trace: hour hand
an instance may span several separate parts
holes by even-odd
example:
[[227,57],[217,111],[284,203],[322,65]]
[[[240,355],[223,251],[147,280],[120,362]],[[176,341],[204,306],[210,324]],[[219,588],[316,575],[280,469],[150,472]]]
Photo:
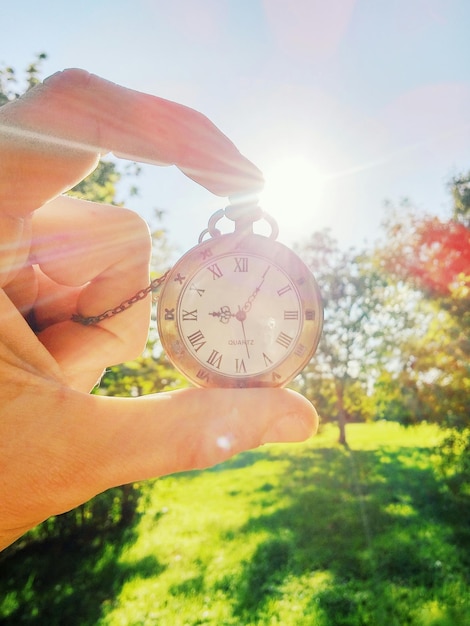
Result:
[[231,318],[231,317],[235,317],[235,314],[231,313],[230,307],[228,306],[222,306],[219,311],[208,312],[210,313],[208,314],[214,317],[218,317],[220,322],[226,324],[228,323]]

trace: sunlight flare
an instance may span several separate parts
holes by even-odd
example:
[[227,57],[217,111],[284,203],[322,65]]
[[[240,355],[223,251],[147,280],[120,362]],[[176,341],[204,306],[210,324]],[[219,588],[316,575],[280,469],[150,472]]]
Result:
[[313,231],[315,227],[316,217],[320,213],[322,200],[327,180],[326,176],[317,166],[313,160],[301,155],[293,155],[274,162],[263,169],[266,185],[260,197],[260,204],[278,223],[281,231],[290,236],[294,232],[299,232],[299,225]]

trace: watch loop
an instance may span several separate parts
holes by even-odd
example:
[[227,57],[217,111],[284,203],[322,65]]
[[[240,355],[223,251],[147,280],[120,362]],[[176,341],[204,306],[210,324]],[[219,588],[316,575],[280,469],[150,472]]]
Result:
[[221,231],[216,227],[219,221],[225,217],[235,223],[235,231],[240,232],[253,233],[253,223],[264,220],[269,224],[271,231],[268,237],[273,240],[277,239],[279,233],[279,229],[276,221],[267,213],[262,210],[258,205],[249,204],[228,205],[225,209],[220,209],[213,214],[209,219],[207,228],[202,231],[198,240],[199,245],[208,233],[212,238],[222,235]]

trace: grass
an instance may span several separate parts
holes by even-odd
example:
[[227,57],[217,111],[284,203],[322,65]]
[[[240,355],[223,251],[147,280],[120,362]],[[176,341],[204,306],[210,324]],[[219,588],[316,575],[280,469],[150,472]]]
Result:
[[275,626],[380,626],[459,626],[470,623],[470,553],[469,500],[453,498],[434,469],[439,430],[428,425],[406,430],[393,423],[349,426],[350,452],[336,445],[336,429],[328,429],[307,444],[270,446],[243,454],[215,469],[172,476],[144,486],[138,525],[101,543],[97,537],[85,549],[70,545],[54,556],[54,546],[43,546],[42,553],[18,554],[0,564],[0,624],[23,623],[114,626],[243,626],[258,625]]

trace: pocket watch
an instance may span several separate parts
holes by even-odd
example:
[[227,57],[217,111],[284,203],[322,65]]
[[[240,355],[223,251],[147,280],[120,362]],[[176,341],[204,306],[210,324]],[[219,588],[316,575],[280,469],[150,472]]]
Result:
[[[319,289],[314,277],[302,260],[290,249],[277,241],[278,229],[276,222],[258,207],[238,205],[217,211],[209,221],[208,228],[201,233],[198,244],[184,255],[167,274],[158,299],[157,312],[158,331],[163,349],[174,366],[196,386],[240,388],[247,387],[281,387],[287,384],[308,364],[318,346],[323,322],[323,311]],[[216,225],[224,217],[236,223],[233,232],[223,235]],[[263,219],[271,230],[269,235],[255,234],[253,224]]]

